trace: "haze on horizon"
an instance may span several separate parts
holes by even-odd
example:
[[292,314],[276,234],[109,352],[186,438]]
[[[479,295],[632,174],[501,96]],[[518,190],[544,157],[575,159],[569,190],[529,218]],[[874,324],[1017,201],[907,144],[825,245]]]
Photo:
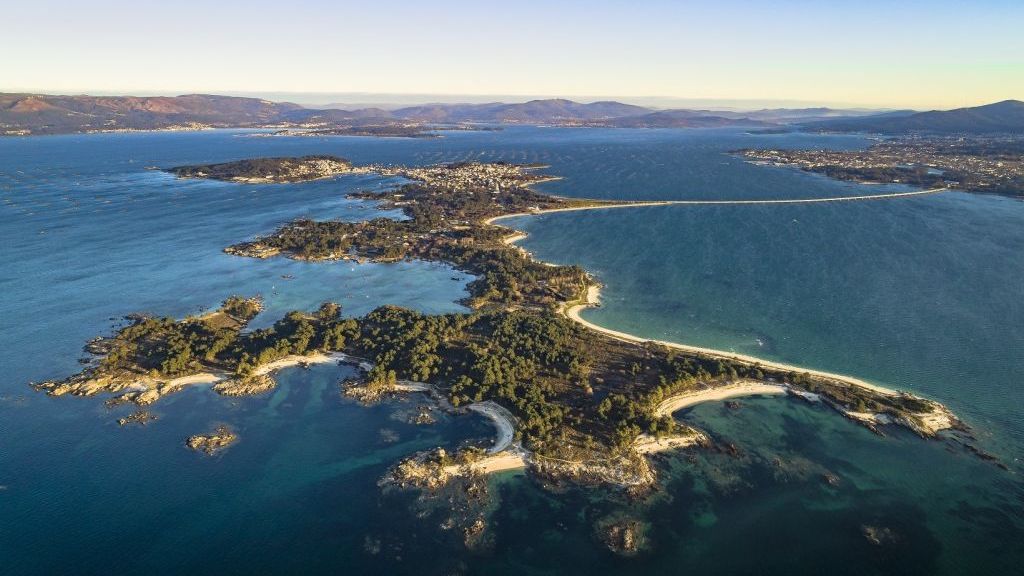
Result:
[[[544,2],[524,0],[513,5],[451,0],[431,3],[391,0],[373,2],[307,0],[290,3],[228,0],[215,5],[189,0],[171,4],[150,1],[101,0],[93,3],[41,0],[4,6],[4,33],[0,38],[0,91],[123,94],[237,93],[279,95],[342,94],[396,95],[395,102],[430,101],[430,95],[462,95],[472,99],[554,96],[582,99],[605,97],[655,105],[659,102],[730,103],[735,107],[767,103],[898,108],[951,108],[1024,97],[1024,37],[1018,30],[1024,19],[1024,2],[1006,0],[904,2],[897,6],[877,0],[847,5],[799,0],[764,3],[740,0],[684,2],[641,0],[628,5],[608,0]],[[320,103],[315,96],[304,96],[306,103]]]

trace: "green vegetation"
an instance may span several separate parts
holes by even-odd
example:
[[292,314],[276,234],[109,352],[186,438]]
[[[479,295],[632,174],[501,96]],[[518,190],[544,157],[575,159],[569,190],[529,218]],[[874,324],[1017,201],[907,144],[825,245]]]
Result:
[[217,310],[208,314],[179,320],[133,315],[130,324],[122,328],[111,338],[99,340],[90,345],[90,351],[100,354],[100,360],[90,374],[94,378],[102,375],[141,374],[154,378],[171,378],[212,370],[225,370],[246,377],[257,367],[291,355],[299,355],[320,350],[339,350],[345,347],[346,334],[354,332],[357,325],[354,320],[342,318],[340,306],[327,302],[314,314],[291,312],[269,328],[243,332],[246,325],[261,309],[260,300],[231,297]]
[[202,316],[188,317],[179,321],[169,318],[158,318],[143,316],[129,317],[131,323],[117,332],[115,336],[92,344],[90,350],[102,353],[102,357],[95,370],[99,374],[111,374],[126,371],[147,374],[153,377],[173,377],[194,372],[202,367],[222,363],[224,357],[230,357],[233,347],[237,345],[241,329],[261,310],[260,300],[231,297],[216,311]]
[[535,452],[556,454],[568,445],[596,449],[625,449],[640,432],[664,433],[673,431],[673,420],[654,416],[654,408],[665,398],[699,386],[754,375],[760,370],[745,365],[681,355],[660,345],[641,345],[615,340],[587,330],[561,316],[530,310],[507,310],[433,316],[387,305],[358,320],[358,330],[348,341],[346,351],[374,362],[371,380],[393,374],[397,378],[431,383],[444,392],[455,407],[490,399],[506,407],[520,419],[518,433],[526,446]]
[[298,220],[257,241],[230,247],[231,253],[263,255],[282,252],[306,259],[352,256],[382,260],[405,258],[442,261],[478,276],[469,286],[473,313],[432,315],[385,305],[360,318],[343,318],[339,304],[325,303],[315,313],[291,312],[266,329],[242,330],[261,309],[259,300],[230,297],[217,311],[177,321],[167,318],[136,317],[113,337],[95,342],[88,349],[102,357],[96,365],[66,380],[39,385],[53,394],[89,394],[124,390],[143,376],[157,382],[154,394],[128,393],[123,399],[149,403],[164,392],[159,381],[213,371],[234,375],[229,383],[218,383],[216,390],[234,395],[263,392],[273,385],[258,369],[287,356],[334,351],[369,360],[373,364],[356,396],[371,400],[394,389],[399,379],[430,383],[456,407],[490,399],[516,415],[518,439],[537,456],[570,463],[583,453],[590,458],[629,460],[635,438],[643,432],[658,436],[678,431],[672,417],[657,414],[659,404],[674,395],[743,379],[770,380],[820,395],[826,402],[845,410],[881,412],[901,418],[931,411],[932,404],[910,396],[885,394],[825,378],[767,368],[754,364],[686,353],[653,343],[628,342],[586,329],[557,312],[585,292],[590,282],[584,270],[574,266],[549,266],[536,262],[523,251],[502,241],[508,230],[484,223],[488,217],[528,210],[570,206],[578,203],[539,195],[522,185],[535,179],[517,167],[501,164],[461,164],[419,169],[392,169],[392,173],[420,180],[389,193],[360,195],[404,210],[408,220],[376,219],[358,223]]
[[283,252],[295,258],[312,260],[350,258],[389,261],[411,258],[448,263],[477,277],[468,287],[471,296],[468,304],[475,308],[490,304],[548,307],[570,300],[587,286],[586,272],[577,266],[548,266],[535,261],[522,251],[502,244],[507,231],[502,228],[481,223],[484,219],[504,214],[593,203],[558,199],[536,193],[522,184],[538,179],[529,176],[518,168],[503,164],[454,164],[426,174],[399,170],[394,173],[427,179],[384,193],[364,192],[352,196],[382,202],[383,207],[401,207],[408,219],[399,221],[383,218],[360,222],[296,220],[263,238],[229,247],[229,253],[245,256],[263,257]]
[[231,296],[222,303],[221,310],[239,322],[247,322],[254,318],[262,309],[261,300],[254,298],[244,298],[237,296]]
[[248,159],[223,163],[174,167],[166,170],[180,178],[203,178],[232,181],[292,182],[325,177],[350,171],[352,166],[348,159],[327,155],[311,155],[294,158],[289,157]]
[[929,402],[909,396],[884,394],[810,375],[763,369],[758,365],[688,354],[657,344],[624,342],[586,329],[560,315],[541,309],[490,309],[461,314],[429,315],[393,306],[383,306],[360,318],[342,318],[339,305],[325,302],[315,313],[290,312],[271,327],[245,332],[235,313],[251,317],[258,308],[258,301],[231,298],[220,309],[207,315],[180,319],[138,317],[111,338],[92,346],[103,357],[96,368],[68,380],[102,382],[106,376],[123,385],[125,376],[145,374],[152,378],[170,378],[214,370],[228,371],[244,381],[260,367],[290,355],[336,351],[371,360],[372,365],[359,396],[372,399],[392,390],[400,379],[433,384],[456,407],[491,399],[509,410],[519,419],[516,434],[525,446],[539,455],[562,457],[583,450],[592,453],[627,454],[635,438],[643,432],[658,436],[678,430],[672,417],[656,415],[658,404],[674,395],[743,379],[769,379],[821,395],[831,404],[859,412],[881,412],[897,417],[931,411]]

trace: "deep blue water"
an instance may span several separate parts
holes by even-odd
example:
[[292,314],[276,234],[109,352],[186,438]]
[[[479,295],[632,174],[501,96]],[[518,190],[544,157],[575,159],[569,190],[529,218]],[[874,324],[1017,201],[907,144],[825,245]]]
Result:
[[[446,267],[415,262],[389,265],[313,264],[277,259],[258,261],[225,256],[220,248],[300,216],[362,219],[380,213],[370,204],[343,199],[346,191],[389,185],[379,178],[355,177],[280,187],[179,180],[144,168],[272,155],[335,153],[360,162],[426,163],[472,159],[546,163],[562,180],[542,185],[554,195],[628,199],[822,197],[879,191],[784,169],[750,165],[724,152],[746,146],[855,148],[867,142],[854,136],[749,135],[733,130],[612,130],[515,128],[499,132],[453,133],[436,140],[345,138],[247,138],[236,132],[125,134],[0,139],[0,492],[0,555],[7,573],[382,573],[595,574],[691,572],[781,574],[1012,574],[1024,561],[1024,489],[1019,478],[1024,441],[1024,293],[1024,203],[955,193],[906,200],[802,206],[684,206],[548,215],[513,222],[531,234],[523,245],[545,260],[582,264],[603,280],[604,307],[586,313],[594,322],[643,335],[746,352],[855,375],[928,395],[947,403],[974,426],[984,445],[1011,466],[1009,473],[939,442],[927,442],[898,431],[882,439],[826,411],[779,399],[746,399],[740,411],[709,403],[679,415],[740,446],[742,458],[711,454],[666,459],[664,493],[640,505],[582,489],[552,494],[516,473],[495,479],[494,549],[465,553],[431,520],[414,517],[406,497],[382,495],[375,483],[390,463],[418,449],[487,437],[491,430],[476,416],[416,428],[397,417],[417,399],[366,409],[341,400],[336,384],[349,369],[331,366],[283,371],[279,388],[266,397],[231,400],[197,387],[157,404],[158,420],[143,428],[120,428],[99,399],[51,398],[31,392],[26,382],[73,373],[84,341],[108,330],[115,318],[136,310],[180,316],[215,304],[230,294],[263,294],[269,307],[258,323],[333,299],[354,315],[389,302],[432,312],[457,311],[467,277]],[[650,521],[651,552],[631,560],[615,558],[594,540],[593,522],[625,513]],[[240,430],[241,442],[213,459],[198,457],[182,447],[184,437],[223,422]],[[898,537],[885,547],[871,546],[861,534],[864,525],[889,527]],[[826,471],[840,476],[837,488],[821,482]],[[366,552],[366,539],[382,542],[380,554]]]

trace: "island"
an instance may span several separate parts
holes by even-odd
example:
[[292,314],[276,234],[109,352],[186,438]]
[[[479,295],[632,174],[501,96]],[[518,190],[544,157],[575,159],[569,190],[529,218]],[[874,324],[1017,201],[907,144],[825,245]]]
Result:
[[[326,302],[315,312],[293,311],[268,328],[246,330],[247,323],[262,309],[258,298],[231,297],[213,312],[177,320],[134,315],[111,337],[94,340],[86,348],[97,359],[80,373],[61,380],[37,383],[34,387],[54,395],[107,395],[109,403],[149,404],[190,384],[211,384],[214,392],[229,395],[259,394],[274,387],[273,372],[289,365],[341,361],[359,367],[359,377],[341,384],[344,393],[368,403],[397,394],[431,394],[442,408],[455,412],[477,411],[493,421],[500,434],[493,445],[449,453],[441,448],[414,455],[394,465],[381,486],[414,487],[430,493],[486,491],[479,481],[486,473],[521,468],[551,481],[616,486],[638,496],[652,490],[658,478],[648,456],[656,452],[713,444],[706,433],[674,420],[672,413],[697,403],[746,395],[778,394],[827,407],[881,434],[887,426],[901,426],[929,439],[949,430],[968,438],[966,426],[941,403],[848,377],[726,352],[640,338],[594,325],[580,316],[581,309],[599,304],[599,284],[582,268],[541,263],[512,242],[524,235],[495,223],[512,215],[644,205],[561,198],[540,193],[530,186],[547,179],[535,166],[475,162],[416,167],[374,165],[356,168],[335,158],[337,165],[409,180],[391,190],[353,193],[353,197],[375,201],[381,209],[401,209],[406,219],[379,218],[362,222],[296,220],[267,235],[224,248],[230,254],[253,258],[286,257],[316,261],[347,259],[376,262],[415,259],[442,262],[476,277],[467,287],[469,312],[433,315],[393,306],[382,306],[361,317],[345,317],[339,304]],[[173,169],[191,176],[251,183],[286,172],[289,179],[298,177],[291,167],[305,158],[260,160]],[[621,523],[605,530],[617,548],[636,550],[636,526]],[[479,537],[480,506],[460,518],[468,541]]]
[[202,178],[242,183],[292,183],[332,177],[359,171],[347,160],[339,157],[327,155],[312,155],[300,157],[270,158],[250,159],[213,164],[173,167],[165,170],[180,178]]

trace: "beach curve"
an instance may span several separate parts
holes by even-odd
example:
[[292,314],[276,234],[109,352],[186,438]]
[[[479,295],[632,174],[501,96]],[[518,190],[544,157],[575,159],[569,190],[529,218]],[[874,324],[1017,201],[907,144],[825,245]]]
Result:
[[[571,320],[587,328],[619,340],[634,343],[654,343],[685,352],[715,358],[742,362],[785,371],[808,374],[844,384],[863,388],[887,395],[897,395],[901,392],[846,375],[773,361],[749,355],[675,342],[645,338],[595,324],[582,317],[581,312],[585,309],[599,306],[600,284],[592,283],[588,287],[582,300],[562,306],[562,313]],[[500,215],[483,220],[484,224],[502,226],[496,222],[510,218],[541,215],[558,212],[679,205],[749,205],[802,204],[893,199],[930,195],[948,191],[947,186],[925,190],[880,194],[803,199],[731,200],[676,200],[636,201],[568,207]],[[510,233],[503,241],[511,246],[527,237],[525,232],[509,228]]]
[[599,306],[600,286],[592,283],[586,291],[586,297],[583,301],[564,307],[562,311],[567,318],[587,328],[617,339],[633,343],[654,343],[674,349],[713,358],[735,361],[784,371],[807,374],[854,386],[865,388],[886,395],[898,395],[899,391],[874,384],[855,377],[765,359],[749,355],[681,343],[646,338],[604,327],[584,319],[580,313],[585,309]]

